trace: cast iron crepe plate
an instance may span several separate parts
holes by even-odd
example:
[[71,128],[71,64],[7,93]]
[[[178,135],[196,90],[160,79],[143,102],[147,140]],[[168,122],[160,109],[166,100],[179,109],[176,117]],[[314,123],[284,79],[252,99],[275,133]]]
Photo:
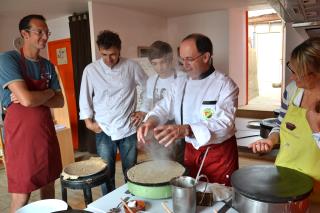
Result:
[[231,183],[235,190],[239,192],[243,196],[259,201],[271,203],[285,203],[289,201],[297,201],[302,200],[308,196],[312,192],[313,186],[313,182],[312,178],[307,175],[292,169],[277,166],[267,165],[259,165],[253,166],[244,167],[234,172],[231,177]]
[[[144,162],[140,162],[136,164],[130,168],[129,168],[125,174],[125,179],[130,182],[138,185],[145,186],[162,186],[169,185],[170,183],[170,181],[158,183],[141,183],[133,181],[128,178],[127,173],[130,169],[137,165],[147,162],[149,161],[142,161]],[[179,163],[181,166],[185,168],[184,172],[180,175],[182,176],[187,174],[187,171],[185,167]]]

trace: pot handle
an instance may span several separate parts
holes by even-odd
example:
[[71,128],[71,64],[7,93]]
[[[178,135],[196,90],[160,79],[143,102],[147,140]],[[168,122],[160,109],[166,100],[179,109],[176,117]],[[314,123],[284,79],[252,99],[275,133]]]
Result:
[[[204,198],[205,194],[209,181],[208,177],[205,175],[203,174],[199,176],[198,179],[199,181],[203,176],[206,180],[206,182],[205,187],[202,193],[203,193],[202,197],[199,203],[203,203],[202,202]],[[198,181],[197,185],[199,183]]]

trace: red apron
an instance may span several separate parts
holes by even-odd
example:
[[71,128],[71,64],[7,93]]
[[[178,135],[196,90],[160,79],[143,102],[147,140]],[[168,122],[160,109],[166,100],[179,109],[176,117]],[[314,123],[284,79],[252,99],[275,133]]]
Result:
[[200,147],[197,151],[190,143],[186,143],[185,150],[184,164],[189,170],[190,176],[195,178],[200,167],[203,157],[208,146],[210,146],[206,159],[205,159],[201,173],[202,174],[206,175],[211,183],[217,183],[224,184],[231,187],[230,178],[233,172],[239,168],[238,157],[238,153],[236,139],[234,136],[220,144],[211,144],[207,146]]
[[[59,145],[55,130],[54,124],[52,118],[50,108],[45,106],[31,107],[25,107],[20,104],[12,103],[8,108],[4,122],[5,140],[5,156],[8,184],[8,191],[11,193],[29,193],[44,186],[58,178],[62,170],[62,166]],[[26,71],[25,60],[22,52],[21,66],[23,77],[27,85],[29,90],[44,90],[48,88],[48,79],[45,77],[39,80],[34,80],[29,77]],[[40,64],[41,75],[45,75]]]

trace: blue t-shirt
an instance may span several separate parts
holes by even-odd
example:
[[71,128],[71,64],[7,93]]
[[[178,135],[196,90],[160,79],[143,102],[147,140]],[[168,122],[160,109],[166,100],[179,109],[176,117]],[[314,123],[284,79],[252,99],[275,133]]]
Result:
[[[24,81],[22,74],[22,69],[20,63],[21,54],[14,50],[9,52],[0,53],[0,87],[1,85],[0,91],[1,103],[3,107],[7,107],[11,102],[10,96],[11,92],[8,88],[9,84],[16,81]],[[43,63],[44,69],[50,81],[48,87],[56,91],[61,91],[58,79],[55,71],[54,66],[48,59],[41,58],[41,63]],[[39,61],[33,61],[25,58],[25,62],[29,78],[36,80],[40,80],[40,66]]]

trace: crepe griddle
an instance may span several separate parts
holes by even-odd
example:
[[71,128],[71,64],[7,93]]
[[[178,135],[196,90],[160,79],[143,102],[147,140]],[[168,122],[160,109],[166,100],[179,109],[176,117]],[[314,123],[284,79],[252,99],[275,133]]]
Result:
[[313,182],[312,178],[305,174],[295,170],[283,167],[268,165],[258,165],[252,166],[244,167],[234,172],[231,177],[231,182],[234,189],[244,196],[252,199],[264,202],[273,203],[283,203],[291,201],[296,201],[301,200],[309,196],[313,188]]

